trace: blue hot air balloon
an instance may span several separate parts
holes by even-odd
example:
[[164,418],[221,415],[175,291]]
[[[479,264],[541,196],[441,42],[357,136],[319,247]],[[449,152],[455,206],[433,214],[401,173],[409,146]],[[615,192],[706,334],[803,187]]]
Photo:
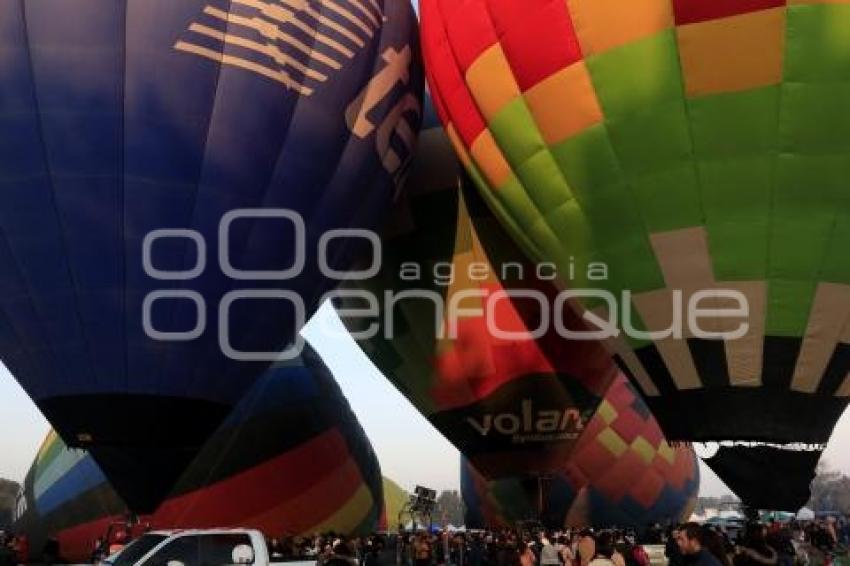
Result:
[[371,244],[348,230],[376,228],[394,196],[419,124],[422,79],[415,15],[407,0],[19,0],[0,5],[0,357],[69,446],[87,448],[134,511],[150,511],[163,498],[199,447],[280,351],[296,340],[298,329],[350,258]]

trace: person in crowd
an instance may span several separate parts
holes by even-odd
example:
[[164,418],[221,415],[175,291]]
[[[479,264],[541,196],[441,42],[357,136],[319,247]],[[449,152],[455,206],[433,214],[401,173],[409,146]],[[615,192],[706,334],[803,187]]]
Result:
[[561,535],[558,540],[557,548],[561,562],[565,566],[573,566],[575,562],[575,553],[572,546],[570,537],[567,535]]
[[611,531],[608,533],[612,536],[614,550],[613,551],[611,557],[612,562],[614,562],[615,566],[627,566],[625,556],[631,552],[631,544],[626,539],[622,531]]
[[548,536],[545,533],[540,539],[540,555],[539,564],[542,566],[559,566],[561,563],[561,558],[557,549]]
[[339,538],[334,538],[327,544],[324,545],[317,561],[317,566],[358,566],[353,546],[350,542]]
[[488,566],[494,566],[497,564],[498,554],[498,536],[494,533],[486,533],[481,537],[482,551],[482,564]]
[[654,523],[648,527],[645,537],[645,543],[652,545],[658,545],[663,543],[663,530],[659,523]]
[[815,549],[827,553],[832,551],[832,539],[819,522],[814,522],[806,527],[806,538]]
[[377,536],[367,538],[364,543],[364,547],[362,561],[362,566],[380,566],[385,546],[383,539]]
[[836,522],[837,522],[835,517],[827,517],[825,524],[825,529],[829,535],[832,540],[833,548],[838,542],[838,538],[836,526]]
[[516,550],[521,543],[514,534],[509,534],[501,538],[497,555],[497,566],[513,566],[516,562],[517,557],[511,556],[516,554]]
[[430,537],[433,561],[436,566],[447,566],[448,560],[448,536],[445,532],[441,534],[435,534]]
[[846,516],[842,516],[839,520],[838,524],[839,542],[846,547],[846,546],[850,546],[850,522]]
[[778,552],[767,543],[767,530],[765,526],[754,523],[750,523],[747,527],[742,543],[736,548],[734,560],[734,566],[778,566]]
[[483,566],[486,558],[485,546],[485,542],[480,535],[476,534],[471,537],[468,547],[468,555],[465,563],[469,566]]
[[414,566],[430,566],[432,558],[432,546],[429,537],[425,533],[416,538],[412,545],[413,561]]
[[769,531],[766,542],[768,546],[774,549],[777,553],[777,558],[778,566],[794,566],[796,559],[796,550],[793,544],[793,534],[789,525],[781,524],[777,522],[775,527]]
[[595,541],[595,554],[592,560],[589,562],[589,566],[617,566],[613,558],[615,551],[613,534],[609,532],[601,532]]
[[619,550],[619,552],[625,557],[626,566],[651,566],[650,558],[644,547],[640,544],[636,544],[635,541],[627,537]]
[[535,566],[536,562],[536,557],[531,548],[530,544],[521,540],[516,543],[517,564],[520,566]]
[[15,566],[18,562],[16,554],[14,550],[14,537],[10,537],[8,534],[4,534],[0,539],[0,566]]
[[684,557],[679,544],[679,540],[681,527],[678,526],[672,527],[667,531],[665,547],[665,556],[668,561],[668,566],[684,566]]
[[19,563],[26,564],[30,562],[30,550],[29,539],[26,534],[21,534],[15,537],[16,544],[15,545],[15,552]]
[[717,530],[711,527],[703,526],[701,530],[701,544],[711,555],[715,557],[722,566],[732,566],[732,562],[730,558],[730,549],[724,536]]
[[679,527],[677,535],[677,542],[681,556],[683,557],[683,563],[689,566],[721,566],[721,562],[704,546],[704,536],[703,529],[699,524],[691,522]]
[[596,555],[596,543],[592,531],[588,530],[584,530],[580,535],[578,543],[577,561],[579,566],[588,566],[595,557]]

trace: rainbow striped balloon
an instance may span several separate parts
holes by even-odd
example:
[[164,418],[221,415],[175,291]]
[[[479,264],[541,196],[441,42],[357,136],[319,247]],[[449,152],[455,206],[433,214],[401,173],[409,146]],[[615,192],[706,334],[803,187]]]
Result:
[[[270,369],[203,448],[168,497],[154,513],[140,518],[155,528],[197,528],[231,526],[255,528],[274,538],[284,535],[308,535],[318,532],[369,533],[379,525],[384,504],[380,467],[370,443],[330,372],[312,351],[305,351],[303,359]],[[28,475],[19,502],[15,532],[28,535],[32,551],[42,550],[46,536],[57,536],[62,557],[74,563],[88,560],[96,539],[105,535],[110,524],[124,521],[129,510],[92,457],[84,451],[68,448],[55,432],[50,433],[44,442]]]

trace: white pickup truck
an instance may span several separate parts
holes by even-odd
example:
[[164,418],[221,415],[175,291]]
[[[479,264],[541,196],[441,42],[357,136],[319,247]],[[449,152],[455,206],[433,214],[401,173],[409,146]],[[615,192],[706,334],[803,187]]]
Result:
[[287,564],[291,566],[313,566],[316,561],[273,561],[269,553],[265,538],[259,531],[244,529],[206,529],[194,530],[154,531],[142,535],[124,548],[101,563],[106,566],[223,566],[249,564],[256,566],[268,566],[274,564]]

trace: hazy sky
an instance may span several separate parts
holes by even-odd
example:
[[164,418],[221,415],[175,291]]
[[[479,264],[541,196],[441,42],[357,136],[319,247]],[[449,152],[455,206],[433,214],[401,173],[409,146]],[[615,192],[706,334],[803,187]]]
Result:
[[[326,306],[305,329],[305,334],[318,350],[335,375],[374,446],[385,474],[408,488],[418,483],[440,489],[457,489],[459,484],[459,454],[374,367],[345,332],[332,310]],[[0,372],[0,477],[22,480],[49,426],[6,370]],[[850,473],[850,452],[846,448],[850,439],[850,415],[846,414],[841,420],[825,457],[832,465]],[[727,488],[703,465],[703,479],[701,492],[705,495],[718,495],[727,492]]]

